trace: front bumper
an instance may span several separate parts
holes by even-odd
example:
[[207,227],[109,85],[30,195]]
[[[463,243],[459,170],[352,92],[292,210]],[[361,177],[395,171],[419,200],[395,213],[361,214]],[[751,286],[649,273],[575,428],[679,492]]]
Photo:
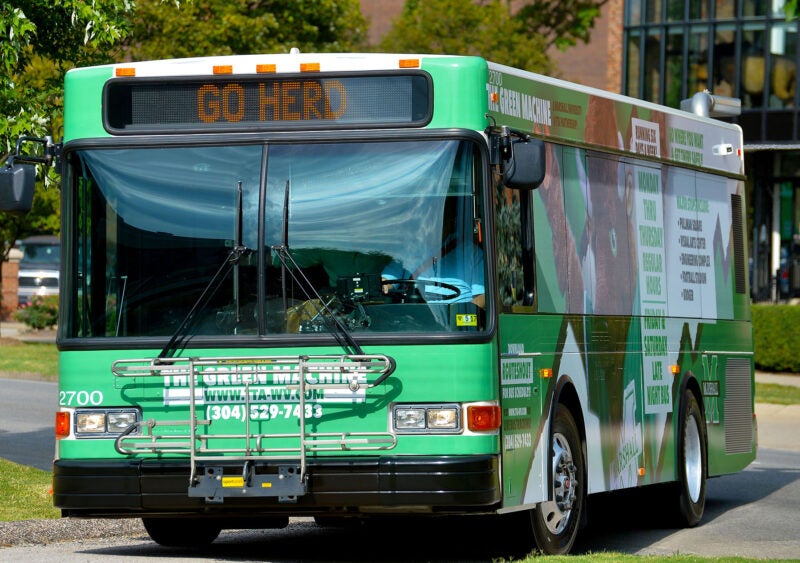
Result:
[[[236,497],[214,500],[188,495],[190,470],[189,460],[56,460],[53,470],[54,507],[61,508],[64,516],[89,517],[115,517],[184,514],[231,516],[242,514],[301,516],[345,512],[349,514],[423,512],[446,514],[482,513],[498,508],[501,501],[500,464],[498,455],[466,456],[354,457],[308,461],[306,493],[289,502],[276,496]],[[252,464],[258,472],[276,472],[278,464],[271,460]],[[241,472],[241,463],[223,462],[213,464],[225,467],[226,474]]]

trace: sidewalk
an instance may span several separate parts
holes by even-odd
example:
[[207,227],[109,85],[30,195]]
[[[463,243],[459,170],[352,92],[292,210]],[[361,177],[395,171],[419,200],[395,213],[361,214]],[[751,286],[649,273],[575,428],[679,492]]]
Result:
[[[784,405],[761,403],[756,403],[755,408],[756,419],[758,424],[758,439],[759,447],[774,449],[779,449],[795,451],[800,451],[800,404]],[[800,387],[800,374],[779,374],[756,371],[755,377],[757,383],[777,384],[785,386]]]
[[22,323],[14,321],[0,321],[0,337],[13,338],[28,342],[36,342],[55,343],[56,339],[56,330],[50,329],[35,330],[28,327]]

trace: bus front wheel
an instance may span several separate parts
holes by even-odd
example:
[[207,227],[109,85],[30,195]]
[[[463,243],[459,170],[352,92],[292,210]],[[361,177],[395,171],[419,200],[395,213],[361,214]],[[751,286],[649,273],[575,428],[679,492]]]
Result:
[[159,545],[171,547],[188,547],[209,545],[217,538],[221,531],[221,527],[212,520],[191,518],[142,518],[142,522],[150,538]]
[[533,532],[539,550],[545,554],[556,555],[569,553],[577,537],[585,501],[586,470],[579,430],[573,416],[567,407],[558,404],[553,420],[550,439],[551,499],[537,505],[531,512]]

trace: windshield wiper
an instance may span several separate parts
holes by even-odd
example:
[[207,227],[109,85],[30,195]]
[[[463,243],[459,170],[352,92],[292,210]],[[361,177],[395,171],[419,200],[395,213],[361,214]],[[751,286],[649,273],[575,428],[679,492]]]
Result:
[[[328,330],[332,334],[343,349],[349,354],[364,355],[364,352],[351,333],[339,319],[292,257],[287,246],[283,244],[270,247],[277,255],[282,265],[284,271],[289,273],[293,280],[300,288],[308,301],[315,305],[317,314]],[[314,303],[320,303],[319,307]]]
[[173,334],[169,341],[158,356],[158,358],[172,357],[177,349],[178,340],[184,338],[195,319],[197,312],[202,311],[221,285],[231,270],[234,270],[234,282],[235,322],[237,327],[240,321],[240,311],[238,269],[238,265],[241,259],[253,251],[242,244],[243,207],[242,195],[244,191],[240,180],[237,184],[237,199],[236,203],[237,211],[235,226],[235,237],[234,244],[225,259]]
[[158,358],[164,358],[173,356],[177,348],[178,341],[186,337],[189,328],[196,318],[197,312],[202,311],[219,288],[234,266],[238,264],[242,257],[249,255],[253,250],[241,245],[232,247],[225,260],[206,286],[201,294],[181,323],[175,331],[169,341],[158,356]]

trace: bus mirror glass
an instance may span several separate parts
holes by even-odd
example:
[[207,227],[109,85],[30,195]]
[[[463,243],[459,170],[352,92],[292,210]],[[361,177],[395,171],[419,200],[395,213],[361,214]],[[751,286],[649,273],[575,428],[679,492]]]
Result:
[[544,179],[545,171],[545,149],[543,141],[536,139],[518,140],[512,144],[511,156],[504,168],[503,177],[503,184],[509,188],[524,189],[536,189]]
[[34,165],[15,165],[0,167],[0,210],[15,215],[25,214],[31,210],[34,192],[36,172]]

